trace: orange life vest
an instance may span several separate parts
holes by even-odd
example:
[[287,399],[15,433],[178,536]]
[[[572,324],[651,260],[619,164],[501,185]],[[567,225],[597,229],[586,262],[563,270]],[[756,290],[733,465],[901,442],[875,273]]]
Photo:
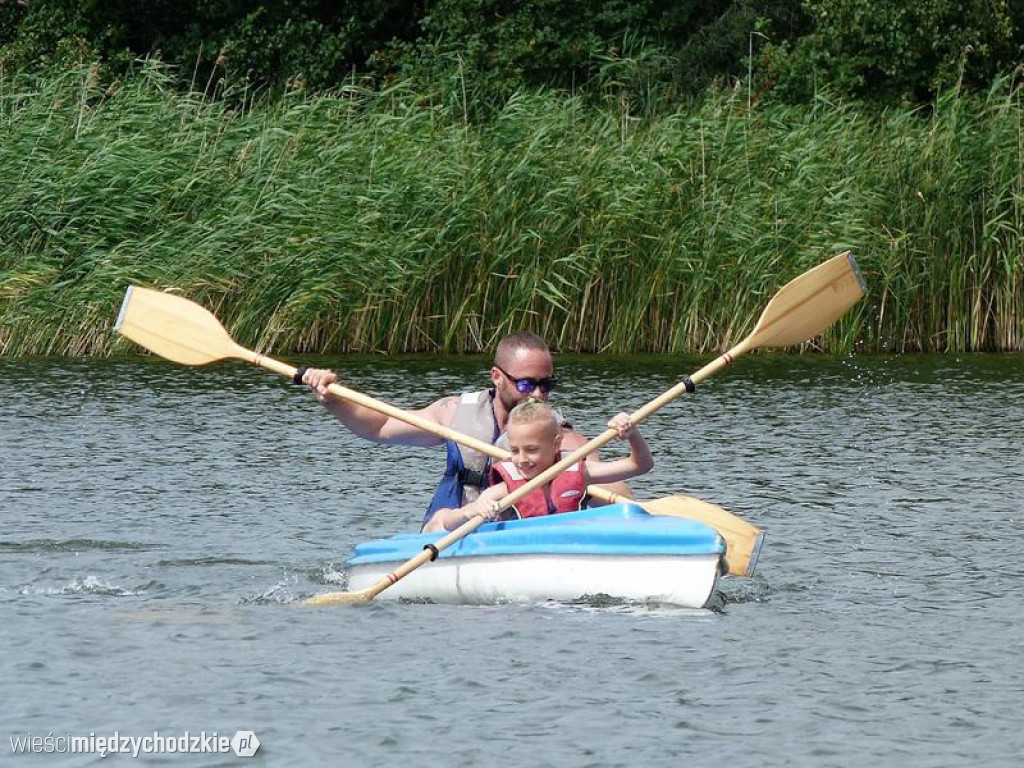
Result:
[[[565,470],[544,487],[536,489],[521,499],[512,507],[503,514],[503,519],[509,519],[506,513],[515,511],[512,517],[524,518],[575,511],[583,508],[586,498],[586,472],[582,461]],[[492,466],[492,483],[505,482],[508,494],[524,485],[527,481],[520,473],[512,461],[501,461]]]

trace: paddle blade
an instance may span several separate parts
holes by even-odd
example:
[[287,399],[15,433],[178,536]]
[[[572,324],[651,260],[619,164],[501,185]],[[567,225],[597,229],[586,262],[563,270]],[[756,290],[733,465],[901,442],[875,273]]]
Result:
[[750,348],[781,347],[801,343],[823,332],[829,327],[866,293],[866,286],[852,253],[845,252],[802,274],[784,286],[767,305],[754,331],[749,338]]
[[323,593],[315,595],[302,601],[302,605],[327,606],[350,604],[365,603],[372,600],[373,595],[368,595],[364,592],[349,592],[337,591],[335,592]]
[[232,357],[238,357],[240,350],[214,315],[199,305],[182,297],[136,286],[130,286],[127,290],[115,328],[120,333],[151,352],[175,362],[187,365],[201,365]]
[[739,517],[716,505],[691,497],[677,495],[654,500],[637,502],[650,514],[681,517],[696,520],[716,529],[726,542],[726,560],[729,574],[739,576],[751,576],[754,571],[764,535],[760,529]]

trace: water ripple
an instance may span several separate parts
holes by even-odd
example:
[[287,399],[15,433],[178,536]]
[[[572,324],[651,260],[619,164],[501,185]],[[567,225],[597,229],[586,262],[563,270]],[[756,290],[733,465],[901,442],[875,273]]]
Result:
[[[1018,552],[1024,434],[1024,356],[798,358],[756,354],[656,414],[643,427],[658,463],[633,485],[641,499],[685,493],[715,502],[761,526],[768,534],[754,578],[725,578],[716,610],[696,612],[598,599],[567,604],[462,606],[386,602],[322,610],[296,604],[306,595],[347,586],[341,564],[356,542],[416,528],[443,462],[439,451],[370,445],[338,427],[305,391],[241,364],[189,369],[154,360],[0,362],[0,642],[10,733],[171,730],[252,728],[275,764],[405,765],[423,759],[423,745],[443,741],[445,766],[526,763],[567,768],[651,765],[909,766],[1016,765],[1024,747],[1017,711],[1024,684],[1024,569]],[[582,433],[597,434],[612,414],[640,406],[708,361],[696,358],[600,359],[561,358],[558,398]],[[347,358],[328,361],[355,387],[409,408],[487,377],[486,358]],[[602,455],[622,454],[615,442]]]

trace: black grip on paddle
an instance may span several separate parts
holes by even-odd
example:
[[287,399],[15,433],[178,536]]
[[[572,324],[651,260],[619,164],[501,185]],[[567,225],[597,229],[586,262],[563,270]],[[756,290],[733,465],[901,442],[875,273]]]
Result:
[[292,378],[292,382],[297,385],[302,385],[304,375],[308,369],[306,366],[302,366],[297,368]]
[[683,381],[686,392],[691,394],[695,392],[695,386],[692,380],[689,376],[684,376]]
[[424,546],[423,549],[430,550],[431,554],[430,561],[432,562],[436,560],[439,554],[439,550],[434,544],[430,543]]

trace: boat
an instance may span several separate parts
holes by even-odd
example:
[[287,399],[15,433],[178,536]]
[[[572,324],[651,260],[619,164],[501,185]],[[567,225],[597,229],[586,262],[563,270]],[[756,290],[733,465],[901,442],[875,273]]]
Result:
[[[707,608],[713,600],[724,565],[725,543],[716,530],[696,520],[650,514],[636,503],[620,503],[557,515],[487,523],[440,552],[436,560],[421,566],[379,594],[380,599],[462,604],[569,602],[609,599],[693,608]],[[365,590],[438,540],[439,534],[408,533],[358,544],[346,562],[349,591]]]

